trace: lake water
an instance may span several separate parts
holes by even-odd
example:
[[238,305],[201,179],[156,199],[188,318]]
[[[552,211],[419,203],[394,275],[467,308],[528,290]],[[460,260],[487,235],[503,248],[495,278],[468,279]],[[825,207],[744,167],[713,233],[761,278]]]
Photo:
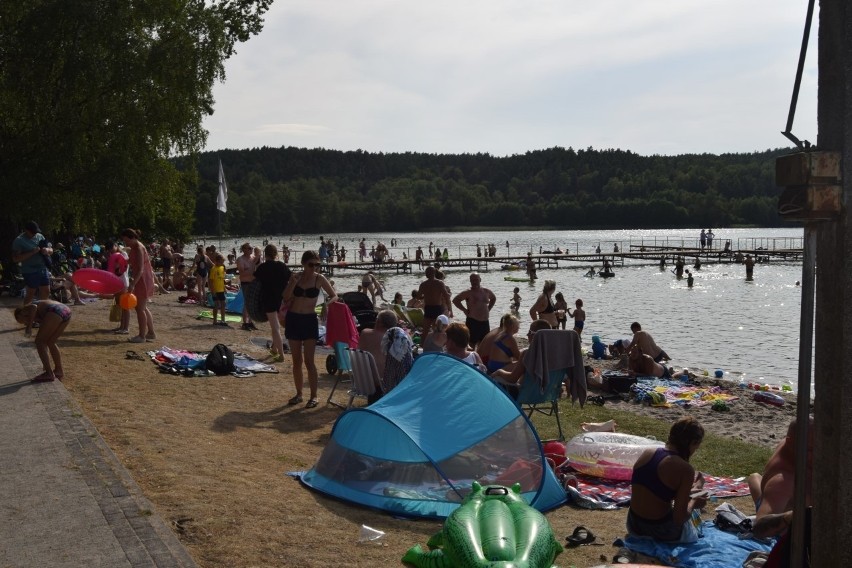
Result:
[[[796,284],[801,278],[801,263],[776,261],[756,264],[753,281],[746,281],[744,265],[704,262],[700,270],[693,270],[695,281],[693,289],[672,274],[672,260],[662,272],[657,262],[626,261],[624,266],[615,266],[615,278],[584,278],[591,264],[561,262],[558,269],[539,268],[536,283],[504,281],[506,275],[519,274],[496,269],[481,273],[483,286],[491,289],[499,299],[491,315],[492,328],[508,310],[514,286],[519,287],[522,300],[520,312],[522,334],[530,324],[529,307],[534,303],[546,279],[553,279],[571,307],[575,299],[582,298],[587,315],[583,338],[584,345],[590,345],[592,335],[598,335],[606,344],[630,336],[630,324],[637,320],[673,358],[672,365],[697,371],[723,369],[726,378],[779,385],[796,384],[797,378],[801,288]],[[392,256],[400,260],[404,251],[410,259],[419,245],[426,251],[430,241],[449,252],[450,258],[476,256],[476,245],[496,244],[498,257],[508,251],[515,256],[559,248],[574,253],[593,253],[598,245],[606,253],[617,243],[622,252],[634,244],[697,247],[699,230],[533,231],[501,231],[420,233],[324,234],[347,248],[347,260],[354,260],[360,238],[366,237],[369,249],[379,241],[389,246],[392,238],[398,242],[391,250]],[[802,229],[724,229],[714,230],[716,250],[729,238],[734,249],[801,247]],[[423,279],[422,269],[407,275],[381,271],[380,264],[376,271],[388,291],[384,295],[390,301],[397,290],[407,300]],[[320,235],[268,236],[273,244],[286,244],[292,250],[291,263],[298,263],[302,250],[318,248]],[[469,269],[447,267],[445,280],[453,295],[469,287]],[[356,290],[363,272],[337,271],[333,277],[338,291]],[[224,237],[221,248],[229,249],[247,240],[258,247],[263,239]],[[689,269],[694,259],[687,259]]]

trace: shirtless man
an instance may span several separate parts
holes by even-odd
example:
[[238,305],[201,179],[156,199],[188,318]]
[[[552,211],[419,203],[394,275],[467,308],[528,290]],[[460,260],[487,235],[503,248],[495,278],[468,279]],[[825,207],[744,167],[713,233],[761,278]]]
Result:
[[470,347],[475,350],[477,344],[490,332],[489,315],[490,311],[496,302],[496,296],[490,289],[481,287],[481,276],[475,272],[470,275],[470,288],[456,295],[452,301],[453,305],[464,313],[466,317],[465,323],[470,333]]
[[428,334],[438,316],[444,313],[444,305],[450,305],[450,296],[448,290],[442,281],[436,279],[436,272],[435,268],[431,266],[427,266],[425,270],[426,281],[421,282],[418,291],[419,296],[423,299],[424,305],[424,316],[423,335],[424,339]]
[[[749,476],[748,484],[757,509],[757,514],[753,528],[753,534],[759,538],[775,536],[785,533],[792,524],[794,497],[796,428],[798,423],[794,419],[788,427],[787,435],[778,446],[766,465],[763,474],[754,473]],[[807,460],[808,478],[812,479],[811,471],[814,427],[812,417],[809,424],[809,439]],[[812,502],[811,485],[806,488],[806,505],[811,506]]]
[[241,287],[243,290],[243,298],[242,321],[241,329],[249,331],[257,329],[253,323],[248,313],[248,305],[246,301],[246,294],[245,289],[250,286],[254,285],[254,272],[257,267],[255,260],[252,255],[252,248],[250,244],[246,242],[241,247],[242,255],[238,257],[236,263]]
[[633,337],[626,351],[630,352],[634,346],[639,346],[644,354],[650,355],[653,360],[658,363],[663,360],[669,360],[670,358],[667,353],[660,348],[655,342],[652,336],[647,332],[642,330],[641,325],[637,322],[631,323],[631,330],[633,333]]
[[163,287],[167,290],[173,287],[171,280],[171,274],[174,258],[174,252],[172,247],[170,241],[166,239],[163,242],[160,248],[160,255],[162,263],[162,281]]

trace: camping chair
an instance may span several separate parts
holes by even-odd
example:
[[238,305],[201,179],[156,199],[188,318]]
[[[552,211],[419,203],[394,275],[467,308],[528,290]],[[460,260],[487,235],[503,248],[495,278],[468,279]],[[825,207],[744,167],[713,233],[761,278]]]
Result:
[[335,382],[327,400],[327,404],[331,404],[343,408],[347,408],[343,404],[332,401],[336,389],[341,382],[351,380],[352,374],[352,368],[346,342],[339,341],[334,343],[334,354],[329,354],[326,363],[326,367],[330,374],[335,375]]
[[378,392],[382,393],[382,387],[376,363],[373,356],[370,352],[358,349],[347,348],[352,371],[352,387],[349,391],[349,400],[345,408],[351,408],[355,397],[361,397],[369,399]]
[[582,381],[582,395],[579,399],[582,405],[585,401],[585,378],[582,353],[578,336],[574,330],[542,330],[535,333],[523,360],[525,371],[516,401],[521,408],[527,412],[528,417],[537,412],[550,416],[555,416],[560,440],[564,439],[560,421],[558,404],[563,383],[566,377],[572,378],[572,399],[579,385],[573,384],[578,381]]

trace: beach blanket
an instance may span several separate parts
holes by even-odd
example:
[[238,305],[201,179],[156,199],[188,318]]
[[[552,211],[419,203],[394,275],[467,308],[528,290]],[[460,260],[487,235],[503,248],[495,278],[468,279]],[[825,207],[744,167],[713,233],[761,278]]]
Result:
[[[601,501],[614,503],[620,506],[628,506],[631,495],[631,484],[629,480],[621,481],[609,480],[577,473],[576,477],[578,482],[578,490],[581,494]],[[746,496],[750,495],[748,485],[744,480],[712,476],[704,473],[705,483],[704,487],[712,497],[723,498]]]
[[741,566],[752,551],[768,552],[773,545],[750,539],[741,539],[737,535],[720,530],[710,521],[706,521],[700,526],[703,534],[695,544],[674,544],[658,542],[648,538],[629,536],[625,539],[625,546],[629,549],[659,559],[668,565],[686,568],[728,568]]
[[[231,314],[226,312],[225,317],[225,322],[237,323],[242,321],[241,315],[237,315]],[[196,317],[196,319],[212,319],[213,317],[212,310],[201,310]],[[217,320],[217,321],[221,320],[221,314]]]
[[[653,379],[640,377],[636,384],[631,387],[631,392],[637,402],[649,401],[652,406],[661,407],[670,407],[674,405],[692,407],[711,405],[717,401],[729,402],[739,398],[719,386],[709,386],[694,385],[677,380]],[[660,396],[653,397],[650,393],[658,393],[662,395],[662,400]]]
[[[197,376],[201,377],[216,376],[205,369],[205,364],[208,352],[203,352],[173,349],[165,346],[158,350],[146,352],[152,361],[156,364],[161,372],[185,376]],[[243,353],[235,352],[234,357],[235,371],[230,374],[236,377],[250,377],[258,373],[279,373],[274,366],[266,364]]]

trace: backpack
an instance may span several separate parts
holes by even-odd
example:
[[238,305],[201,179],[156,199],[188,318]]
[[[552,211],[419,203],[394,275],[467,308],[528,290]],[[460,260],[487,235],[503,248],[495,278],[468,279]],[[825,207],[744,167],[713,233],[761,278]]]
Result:
[[235,371],[234,359],[234,355],[231,349],[222,343],[215,345],[206,358],[206,369],[211,372],[217,375],[226,375]]

